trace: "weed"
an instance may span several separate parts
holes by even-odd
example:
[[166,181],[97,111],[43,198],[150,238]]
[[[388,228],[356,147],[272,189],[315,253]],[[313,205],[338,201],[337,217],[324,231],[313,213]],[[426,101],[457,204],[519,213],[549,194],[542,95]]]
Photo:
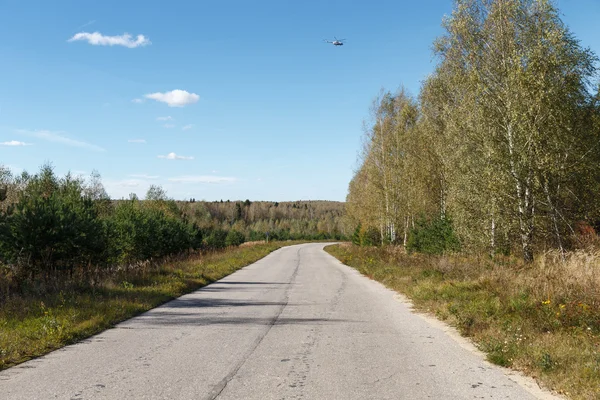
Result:
[[543,371],[547,372],[551,370],[554,366],[554,362],[550,354],[545,352],[541,355],[540,366],[541,367]]

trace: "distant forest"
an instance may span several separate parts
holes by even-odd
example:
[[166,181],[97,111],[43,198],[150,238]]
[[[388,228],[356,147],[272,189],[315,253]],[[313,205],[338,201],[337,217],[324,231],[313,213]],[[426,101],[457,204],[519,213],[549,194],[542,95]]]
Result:
[[128,200],[111,200],[104,188],[99,173],[93,173],[88,180],[71,174],[61,177],[55,174],[51,165],[44,165],[37,174],[24,173],[15,176],[6,168],[0,166],[0,287],[11,282],[60,281],[66,277],[79,276],[88,279],[92,275],[145,262],[192,251],[206,251],[239,245],[247,241],[276,240],[343,240],[347,234],[343,224],[344,204],[339,202],[321,201],[274,202],[228,201],[211,202],[197,201],[179,201],[169,198],[163,187],[152,185],[142,201],[132,194]]
[[235,230],[244,233],[247,240],[265,240],[268,233],[270,239],[284,240],[293,239],[344,239],[347,233],[343,225],[344,203],[332,201],[296,201],[292,202],[242,201],[217,201],[211,202],[191,200],[187,202],[176,202],[185,219],[202,229],[210,229]]

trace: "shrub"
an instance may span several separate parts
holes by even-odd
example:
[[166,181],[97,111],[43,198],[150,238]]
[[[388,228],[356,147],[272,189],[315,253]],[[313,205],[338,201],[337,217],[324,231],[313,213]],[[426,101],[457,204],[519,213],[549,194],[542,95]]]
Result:
[[354,232],[352,236],[352,244],[360,246],[361,244],[361,231],[362,225],[359,223]]
[[169,211],[159,207],[143,207],[141,201],[134,199],[120,203],[112,216],[106,219],[109,245],[107,250],[109,262],[118,264],[123,263],[127,264],[155,257],[161,257],[182,252],[192,247],[197,246],[198,234],[191,226],[180,219],[171,215]]
[[255,230],[251,230],[249,234],[249,240],[252,241],[261,241],[266,239],[266,233],[264,232],[260,232]]
[[244,243],[245,242],[245,238],[244,234],[235,230],[230,230],[227,235],[225,241],[226,246],[238,246]]
[[20,197],[14,208],[4,216],[0,233],[0,252],[5,261],[26,269],[26,273],[33,278],[38,271],[44,273],[46,277],[64,270],[72,271],[77,266],[100,262],[105,244],[104,226],[97,216],[96,207],[90,198],[82,195],[83,189],[82,182],[68,175],[60,181],[56,178],[50,166],[44,166],[40,174],[33,177],[27,189]]
[[370,227],[361,233],[361,245],[366,246],[377,246],[381,245],[381,236],[380,231],[374,227]]
[[226,244],[227,232],[223,230],[219,229],[214,229],[204,240],[205,245],[208,249],[212,249],[212,250],[225,248],[227,246]]
[[418,252],[428,254],[442,254],[448,251],[458,251],[460,248],[460,243],[453,229],[452,221],[448,218],[440,219],[436,219],[429,221],[422,217],[416,221],[415,226],[410,232],[407,244],[407,250],[410,252]]

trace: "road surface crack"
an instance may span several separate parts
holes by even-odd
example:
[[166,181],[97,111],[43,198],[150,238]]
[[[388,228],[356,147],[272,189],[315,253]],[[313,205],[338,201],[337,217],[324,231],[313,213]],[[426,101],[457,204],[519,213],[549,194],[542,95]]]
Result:
[[284,298],[280,307],[273,318],[269,322],[267,329],[257,338],[249,350],[235,366],[232,371],[223,378],[204,399],[207,400],[214,400],[218,398],[225,389],[230,381],[231,381],[269,333],[272,328],[276,323],[283,311],[288,305],[291,289],[294,282],[298,274],[301,259],[300,255],[301,247],[297,252],[296,264],[294,270],[284,294]]

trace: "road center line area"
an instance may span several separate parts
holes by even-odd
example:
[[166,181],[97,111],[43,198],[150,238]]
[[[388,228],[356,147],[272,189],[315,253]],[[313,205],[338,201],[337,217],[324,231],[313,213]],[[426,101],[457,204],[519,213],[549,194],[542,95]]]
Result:
[[345,399],[522,399],[553,398],[536,394],[519,384],[502,369],[483,361],[481,356],[464,348],[440,327],[413,313],[407,304],[397,300],[395,293],[344,265],[323,251],[324,244],[306,244],[282,248],[263,259],[221,280],[122,323],[89,339],[0,372],[0,392],[3,399]]

